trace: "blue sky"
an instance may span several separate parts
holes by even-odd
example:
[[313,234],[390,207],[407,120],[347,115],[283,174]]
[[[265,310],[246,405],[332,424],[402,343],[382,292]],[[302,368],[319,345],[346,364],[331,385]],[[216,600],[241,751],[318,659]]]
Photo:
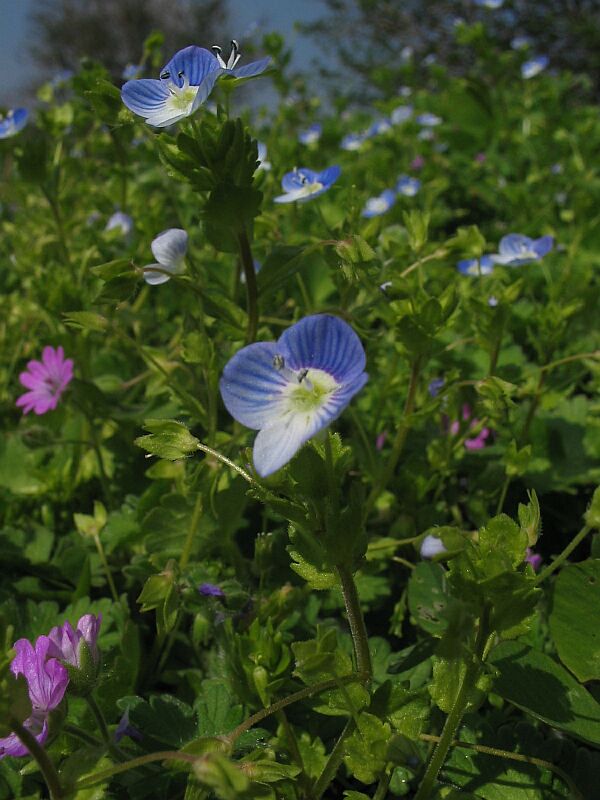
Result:
[[[264,23],[266,30],[278,30],[285,35],[286,41],[294,50],[294,61],[297,66],[308,63],[316,54],[315,43],[299,35],[294,30],[294,21],[306,22],[319,17],[324,8],[323,0],[303,0],[299,3],[288,0],[229,0],[230,15],[233,29],[230,36],[240,36],[254,20]],[[0,105],[18,104],[21,85],[29,83],[35,71],[27,53],[28,16],[33,5],[33,0],[0,0],[0,73],[3,79],[0,85]]]

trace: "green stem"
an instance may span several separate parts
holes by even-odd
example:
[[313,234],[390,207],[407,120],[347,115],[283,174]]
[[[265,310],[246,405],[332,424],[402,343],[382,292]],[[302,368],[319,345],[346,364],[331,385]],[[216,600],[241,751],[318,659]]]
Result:
[[77,781],[74,787],[75,791],[92,786],[98,783],[104,782],[115,775],[134,769],[156,761],[174,761],[185,762],[192,764],[198,760],[199,756],[176,751],[159,751],[144,755],[121,764],[112,767]]
[[345,565],[339,564],[337,570],[339,576],[354,647],[358,672],[365,674],[370,681],[372,674],[372,666],[367,633],[356,586],[352,573]]
[[393,445],[391,454],[383,472],[376,481],[365,505],[365,518],[367,517],[381,493],[386,487],[393,475],[403,449],[410,426],[410,417],[414,409],[419,376],[421,368],[421,361],[417,357],[412,365],[408,391],[402,418]]
[[38,764],[47,786],[51,800],[59,800],[66,795],[65,793],[54,765],[46,752],[33,735],[19,722],[15,719],[11,717],[10,722],[11,728]]
[[102,739],[107,745],[111,746],[112,742],[110,734],[103,714],[94,697],[90,694],[85,698],[94,717],[100,734]]
[[507,492],[512,478],[508,475],[506,475],[502,487],[497,506],[496,511],[496,515],[499,515],[502,511],[506,497]]
[[63,731],[67,734],[79,739],[80,740],[89,745],[97,747],[103,743],[101,741],[78,726],[72,723],[63,723]]
[[212,456],[235,471],[249,483],[258,488],[262,488],[258,483],[251,475],[228,458],[212,448],[202,443],[198,443],[196,448]]
[[545,380],[546,373],[541,370],[536,389],[530,405],[521,435],[521,441],[526,442],[529,435],[529,431],[539,404]]
[[[458,740],[453,740],[450,746],[470,749],[488,755],[541,767],[553,772],[563,780],[569,789],[571,794],[571,800],[583,800],[583,797],[572,780],[569,775],[560,768],[550,762],[538,758],[491,747]],[[428,742],[439,742],[441,737],[425,734],[420,734],[419,738],[423,741]]]
[[564,563],[569,556],[588,534],[592,529],[592,527],[586,524],[580,531],[558,556],[537,576],[533,582],[536,586],[543,582],[548,577],[559,567]]
[[119,597],[106,556],[103,545],[98,534],[94,534],[94,539],[95,545],[104,569],[111,594],[115,603],[119,603],[120,601]]
[[319,800],[328,788],[336,774],[344,755],[344,745],[346,740],[353,732],[355,728],[355,724],[354,719],[349,719],[333,749],[319,777],[313,787],[313,794],[314,800]]
[[389,786],[391,779],[391,772],[388,768],[380,778],[380,779],[375,793],[372,800],[384,800],[387,796]]
[[190,559],[196,533],[202,512],[203,506],[202,492],[198,492],[197,498],[195,503],[186,537],[179,562],[179,566],[181,570],[185,569]]
[[359,673],[354,673],[346,676],[325,681],[304,688],[260,710],[236,727],[232,732],[227,735],[226,739],[232,743],[248,730],[266,718],[276,713],[284,708],[297,702],[312,696],[331,689],[338,689],[342,686],[347,684],[359,682],[364,682],[366,676]]
[[480,620],[474,650],[467,664],[466,670],[449,714],[446,719],[442,733],[431,757],[414,800],[428,800],[436,784],[439,772],[445,761],[455,735],[465,712],[471,692],[479,674],[482,658],[488,638],[487,627],[485,623],[488,614],[483,614]]
[[258,292],[256,276],[250,244],[246,231],[245,230],[238,234],[238,242],[240,257],[246,280],[247,304],[247,310],[248,320],[246,338],[247,345],[255,341],[258,327]]
[[300,769],[301,772],[297,779],[303,790],[303,795],[312,799],[312,785],[309,777],[306,772],[304,763],[295,734],[288,720],[284,710],[277,711],[277,717],[284,730],[288,745],[289,752],[292,759]]

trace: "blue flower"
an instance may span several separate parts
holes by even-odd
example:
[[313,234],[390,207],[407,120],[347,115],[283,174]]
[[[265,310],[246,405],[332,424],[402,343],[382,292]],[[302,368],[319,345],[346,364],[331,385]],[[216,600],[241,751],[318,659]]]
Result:
[[421,186],[421,180],[406,175],[402,175],[398,180],[396,187],[396,192],[400,195],[410,197],[416,196]]
[[297,168],[283,176],[281,184],[286,193],[275,198],[273,202],[285,203],[297,201],[304,202],[326,192],[338,178],[341,173],[341,167],[334,165],[320,172],[316,172],[306,168]]
[[420,125],[424,127],[433,127],[437,126],[442,123],[442,119],[438,116],[432,113],[428,112],[424,112],[416,117],[416,122]]
[[422,558],[430,559],[447,552],[447,549],[441,539],[433,535],[426,535],[422,541],[420,549],[420,554]]
[[304,130],[299,133],[298,138],[301,143],[306,145],[310,145],[316,143],[320,139],[322,131],[322,125],[319,123],[313,123],[308,129]]
[[482,276],[491,274],[494,266],[494,261],[491,255],[483,255],[480,259],[474,258],[462,260],[457,263],[457,267],[458,271],[465,275],[474,276]]
[[265,142],[257,142],[258,158],[257,157],[258,162],[257,171],[260,170],[270,171],[272,167],[271,163],[267,158],[267,148]]
[[128,237],[133,230],[134,225],[133,220],[129,215],[120,211],[116,211],[109,219],[105,227],[105,231],[120,230],[120,231],[124,237]]
[[429,393],[432,398],[437,396],[445,384],[445,379],[441,378],[435,378],[429,383],[428,388]]
[[524,79],[529,79],[537,75],[545,69],[549,63],[549,58],[544,55],[537,56],[523,63],[521,67],[521,74]]
[[393,124],[396,125],[401,124],[406,121],[412,116],[413,112],[413,107],[409,105],[402,105],[397,107],[392,111],[390,119]]
[[217,585],[210,583],[206,582],[199,585],[198,589],[199,593],[204,596],[208,596],[221,598],[225,598],[225,592]]
[[517,35],[511,39],[510,45],[512,49],[517,50],[523,50],[529,48],[532,44],[532,40],[529,36],[525,35]]
[[540,259],[553,249],[554,244],[554,240],[552,236],[544,236],[535,240],[521,234],[509,234],[502,238],[499,245],[499,253],[491,256],[493,263],[509,266],[520,266]]
[[220,382],[221,395],[228,412],[241,424],[259,431],[254,443],[253,455],[256,472],[264,478],[286,465],[304,443],[339,416],[355,394],[365,385],[368,376],[365,372],[366,357],[360,339],[348,324],[334,316],[322,314],[306,317],[286,330],[277,342],[254,343],[237,352],[226,366]]
[[206,49],[195,46],[189,46],[178,52],[165,66],[161,71],[159,80],[151,79],[129,80],[121,89],[122,100],[131,111],[145,118],[147,123],[156,127],[163,127],[174,123],[192,114],[209,96],[222,70],[216,57]]
[[24,108],[16,108],[16,109],[8,111],[5,116],[0,115],[0,139],[8,138],[14,136],[24,128],[27,123],[29,115],[28,110]]
[[496,10],[502,7],[504,0],[474,0],[475,4],[480,7],[484,7],[491,10]]
[[371,198],[368,200],[362,212],[361,216],[368,218],[379,216],[387,212],[394,204],[396,200],[396,195],[394,191],[390,189],[386,189],[379,196]]
[[350,133],[343,137],[340,145],[343,150],[349,151],[358,150],[363,144],[367,137],[365,133]]
[[270,56],[253,62],[245,66],[241,67],[236,66],[241,57],[239,46],[236,40],[231,40],[231,47],[229,56],[226,62],[222,56],[222,48],[216,45],[212,46],[212,50],[220,68],[224,72],[238,78],[246,78],[253,77],[262,73],[267,69],[271,62]]
[[154,238],[151,244],[151,249],[157,263],[148,265],[143,268],[144,280],[151,285],[160,285],[170,280],[170,275],[164,273],[179,274],[183,271],[185,256],[187,252],[188,240],[188,233],[182,229],[172,228],[164,231]]
[[366,138],[370,138],[387,132],[392,129],[392,125],[389,119],[385,119],[376,120],[370,127],[363,136]]

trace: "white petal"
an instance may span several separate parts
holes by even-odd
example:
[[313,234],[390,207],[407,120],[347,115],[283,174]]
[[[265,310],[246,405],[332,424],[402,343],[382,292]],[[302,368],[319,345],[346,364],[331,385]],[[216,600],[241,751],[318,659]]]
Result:
[[265,477],[273,473],[288,463],[300,447],[321,427],[318,421],[318,415],[314,412],[302,414],[292,412],[286,414],[274,423],[259,431],[254,443],[253,454],[254,465],[257,472],[261,477]]
[[164,231],[155,238],[151,245],[152,252],[157,261],[164,267],[176,272],[180,270],[187,251],[188,241],[188,235],[186,231],[182,229],[172,228]]
[[[148,265],[143,268],[143,275],[145,282],[151,285],[160,285],[170,280],[170,276],[163,273],[165,270],[170,272],[174,271],[162,264],[157,263],[155,264]],[[157,268],[161,271],[154,270],[153,267]]]

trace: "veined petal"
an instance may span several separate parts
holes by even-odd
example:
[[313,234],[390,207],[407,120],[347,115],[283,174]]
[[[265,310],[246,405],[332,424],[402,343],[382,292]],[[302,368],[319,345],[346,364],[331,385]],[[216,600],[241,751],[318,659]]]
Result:
[[271,62],[270,56],[250,63],[244,66],[235,68],[230,72],[237,78],[246,78],[258,75],[264,72],[269,66]]
[[188,243],[188,234],[184,229],[172,228],[166,230],[161,233],[152,241],[151,248],[153,254],[158,263],[169,269],[178,270],[181,266],[182,262],[186,255]]
[[327,168],[317,175],[317,180],[321,183],[327,188],[333,184],[339,177],[341,173],[341,167],[338,165],[334,165]]
[[202,104],[206,101],[213,89],[217,78],[224,72],[219,68],[218,70],[214,70],[210,72],[204,77],[199,86],[193,105],[192,111],[195,111]]
[[552,250],[554,245],[554,239],[551,235],[547,235],[537,239],[532,242],[532,248],[538,256],[540,258],[544,256]]
[[311,198],[320,195],[329,188],[324,186],[320,182],[306,184],[306,185],[300,188],[292,190],[283,195],[280,195],[274,198],[274,202],[278,203],[303,202]]
[[340,383],[353,380],[363,373],[366,365],[366,357],[359,337],[349,325],[337,317],[325,313],[306,317],[284,332],[278,342],[282,352],[286,357],[286,365],[296,370],[308,367],[320,369],[330,374]]
[[302,188],[308,184],[314,183],[319,180],[319,174],[311,169],[303,168],[293,170],[285,174],[280,182],[285,192],[291,192]]
[[315,410],[302,414],[288,412],[267,427],[260,430],[254,442],[253,453],[254,466],[257,472],[261,477],[265,477],[275,472],[287,463],[302,445],[324,426],[320,419],[320,411]]
[[154,264],[143,266],[143,275],[145,282],[151,285],[160,285],[165,283],[170,280],[170,275],[164,273],[168,272],[175,275],[175,270],[170,266],[157,263]]
[[254,429],[262,428],[279,415],[285,400],[284,392],[288,382],[287,378],[274,367],[274,358],[282,351],[276,342],[261,342],[249,345],[236,353],[226,366],[220,381],[220,389],[224,404],[229,412],[234,418],[247,427]]
[[215,73],[215,80],[222,71],[215,56],[208,50],[195,45],[191,45],[177,52],[163,68],[160,73],[161,81],[171,81],[178,87],[183,87],[186,78],[190,86],[200,86],[206,77],[211,73]]
[[164,107],[166,101],[170,95],[167,82],[153,79],[128,80],[121,89],[121,96],[124,103],[129,109],[140,116],[147,117],[151,115]]

